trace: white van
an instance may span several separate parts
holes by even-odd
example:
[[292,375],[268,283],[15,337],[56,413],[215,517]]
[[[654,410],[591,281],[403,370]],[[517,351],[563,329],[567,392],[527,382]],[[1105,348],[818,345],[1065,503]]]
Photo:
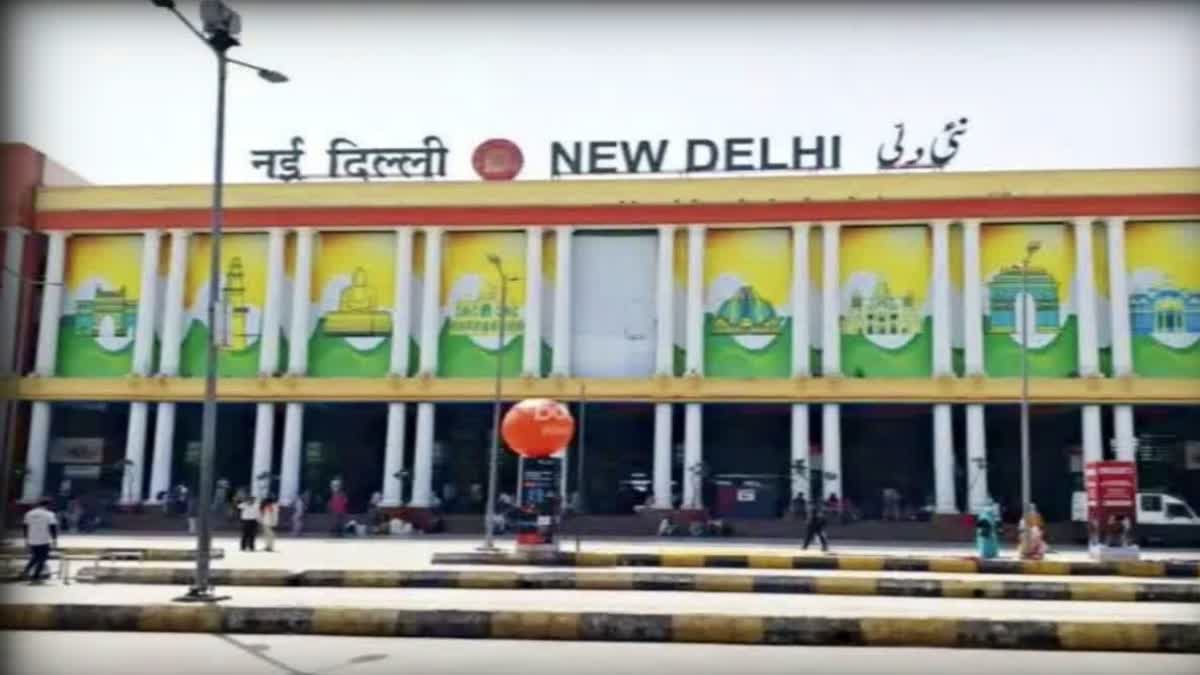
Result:
[[[1164,543],[1175,543],[1191,545],[1200,544],[1200,518],[1192,508],[1181,498],[1166,493],[1152,492],[1138,492],[1137,499],[1136,527],[1138,539],[1142,541]],[[1072,501],[1072,520],[1077,523],[1087,523],[1087,498],[1085,492],[1075,492]]]

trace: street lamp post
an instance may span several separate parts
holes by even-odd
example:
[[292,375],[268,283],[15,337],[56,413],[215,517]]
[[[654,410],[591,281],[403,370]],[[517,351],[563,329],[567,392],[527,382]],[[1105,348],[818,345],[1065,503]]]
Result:
[[272,83],[286,82],[288,78],[281,73],[231,58],[226,54],[229,49],[240,44],[237,37],[241,30],[241,16],[219,0],[202,0],[200,6],[203,34],[179,11],[172,0],[152,0],[152,5],[169,10],[185,24],[191,32],[212,49],[217,59],[217,106],[214,157],[214,177],[211,218],[209,274],[207,313],[209,336],[207,347],[204,399],[202,413],[200,483],[198,487],[196,569],[193,583],[187,593],[176,600],[187,602],[215,602],[229,597],[214,595],[210,580],[211,528],[209,506],[212,498],[217,420],[218,335],[215,328],[220,289],[221,238],[223,215],[223,173],[227,71],[229,62],[254,70],[262,79]]
[[[1028,343],[1029,335],[1027,310],[1028,308],[1027,279],[1030,262],[1034,254],[1041,248],[1040,241],[1031,241],[1026,246],[1026,254],[1022,261],[1021,270],[1021,310],[1020,314],[1021,326],[1021,383],[1020,416],[1021,470],[1022,515],[1028,515],[1031,503],[1030,462],[1029,401]],[[1036,319],[1036,300],[1033,304],[1035,321]]]
[[499,319],[494,390],[492,435],[489,456],[489,466],[487,500],[485,507],[484,524],[485,539],[483,544],[478,550],[492,553],[498,549],[494,544],[493,523],[495,508],[498,454],[499,454],[500,418],[502,398],[503,352],[505,336],[507,305],[507,282],[519,280],[519,277],[509,277],[505,274],[500,257],[494,254],[489,254],[486,259],[496,268],[500,281]]

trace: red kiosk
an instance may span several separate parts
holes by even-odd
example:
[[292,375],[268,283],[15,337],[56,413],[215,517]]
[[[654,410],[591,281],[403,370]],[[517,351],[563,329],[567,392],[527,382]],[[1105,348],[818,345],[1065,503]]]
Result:
[[1089,553],[1098,560],[1136,560],[1139,556],[1135,532],[1137,511],[1136,507],[1137,491],[1137,467],[1135,462],[1117,461],[1089,462],[1085,468],[1088,515]]
[[[514,453],[531,460],[545,459],[564,450],[574,434],[575,423],[566,406],[551,399],[527,399],[516,404],[505,414],[500,431],[506,444]],[[517,552],[544,552],[556,550],[555,532],[557,528],[558,499],[543,493],[537,503],[521,505],[522,515],[517,524]]]

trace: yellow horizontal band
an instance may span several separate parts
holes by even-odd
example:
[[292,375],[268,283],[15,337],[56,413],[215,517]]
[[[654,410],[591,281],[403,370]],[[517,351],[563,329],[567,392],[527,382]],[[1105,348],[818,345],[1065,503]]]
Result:
[[[1188,194],[1200,191],[1200,169],[1147,169],[1141,170],[1021,171],[915,174],[865,174],[753,177],[580,180],[491,182],[477,181],[352,183],[236,184],[224,187],[225,208],[308,208],[365,207],[570,206],[635,204],[648,205],[827,201]],[[212,198],[211,185],[198,185],[96,186],[42,188],[36,196],[37,212],[104,210],[208,209]]]
[[[689,402],[763,402],[968,403],[1014,403],[1020,400],[1020,380],[1015,378],[864,379],[850,378],[743,379],[711,378],[581,379],[569,378],[514,378],[503,381],[502,395],[507,401],[535,397],[596,401]],[[230,402],[270,401],[309,402],[485,401],[494,399],[495,381],[490,379],[352,378],[265,377],[261,378],[223,378],[218,385],[218,399]],[[4,394],[26,400],[55,401],[200,401],[204,396],[203,378],[50,378],[30,377],[3,384]],[[1028,399],[1039,404],[1103,403],[1194,404],[1200,399],[1200,380],[1143,378],[1031,379]]]

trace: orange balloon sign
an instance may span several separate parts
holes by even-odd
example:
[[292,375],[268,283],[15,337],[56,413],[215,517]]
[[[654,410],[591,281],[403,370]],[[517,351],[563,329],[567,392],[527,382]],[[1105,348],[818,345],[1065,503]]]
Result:
[[537,459],[550,456],[565,448],[573,436],[575,425],[573,418],[565,405],[551,399],[528,399],[519,402],[507,411],[502,421],[501,432],[505,443],[517,454],[530,459]]

